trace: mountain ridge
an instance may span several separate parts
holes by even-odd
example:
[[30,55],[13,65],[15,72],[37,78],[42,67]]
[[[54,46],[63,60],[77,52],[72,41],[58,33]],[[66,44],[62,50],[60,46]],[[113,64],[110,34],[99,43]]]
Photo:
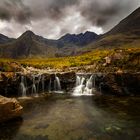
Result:
[[77,34],[69,34],[69,33],[61,37],[57,40],[49,39],[43,37],[35,34],[31,31],[27,30],[29,31],[24,32],[21,36],[6,43],[5,39],[6,40],[9,40],[9,38],[3,35],[1,40],[4,40],[1,42],[3,42],[0,46],[0,57],[20,58],[25,57],[34,57],[38,56],[43,57],[54,57],[67,56],[80,54],[91,51],[95,49],[106,49],[124,47],[129,46],[134,47],[135,45],[139,46],[140,42],[140,37],[139,39],[140,31],[140,7],[137,9],[125,18],[120,22],[112,29],[108,32],[102,35],[98,35],[92,32],[86,31],[88,32]]

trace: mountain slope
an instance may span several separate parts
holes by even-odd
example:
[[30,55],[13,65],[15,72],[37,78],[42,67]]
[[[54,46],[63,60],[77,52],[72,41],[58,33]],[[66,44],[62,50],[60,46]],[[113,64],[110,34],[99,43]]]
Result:
[[128,33],[128,32],[136,34],[138,33],[139,36],[140,34],[140,7],[137,9],[127,17],[124,19],[116,26],[110,31],[106,34],[111,34],[124,33]]
[[108,32],[101,36],[99,40],[94,43],[90,44],[91,45],[86,46],[85,51],[97,48],[101,49],[104,48],[108,48],[125,47],[130,47],[139,46],[140,42],[140,37],[139,39],[140,33],[140,8],[139,8],[134,11],[134,12],[124,19],[121,22]]
[[8,37],[2,34],[0,34],[0,44],[2,44],[13,41],[14,39]]
[[56,48],[54,48],[52,49],[49,45],[48,47],[46,43],[45,45],[45,41],[42,41],[40,36],[35,35],[34,33],[30,31],[27,31],[24,33],[18,38],[17,39],[10,43],[0,45],[0,55],[1,57],[18,58],[38,56],[43,56],[54,57],[54,53]]
[[98,36],[94,33],[90,32],[86,32],[85,34],[73,35],[66,35],[61,38],[57,40],[50,40],[34,34],[32,31],[25,31],[27,32],[23,33],[20,37],[15,40],[11,41],[13,42],[9,42],[0,45],[0,57],[20,58],[31,57],[38,57],[36,56],[43,57],[50,57],[61,56],[74,55],[78,47],[82,47],[83,45],[88,44],[94,41],[95,41]]

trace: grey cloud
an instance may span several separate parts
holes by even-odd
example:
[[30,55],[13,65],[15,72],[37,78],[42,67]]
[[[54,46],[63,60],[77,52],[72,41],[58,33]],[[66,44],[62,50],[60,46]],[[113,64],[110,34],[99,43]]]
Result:
[[79,7],[80,12],[81,10],[81,15],[85,17],[88,21],[92,22],[93,25],[100,26],[104,28],[107,24],[111,24],[108,22],[114,22],[115,18],[118,17],[118,19],[124,17],[122,16],[126,14],[126,12],[128,13],[133,9],[135,9],[138,5],[138,0],[134,0],[132,3],[132,0],[88,0],[87,2],[84,0],[83,0],[83,4]]
[[[12,31],[12,32],[16,32],[21,33],[28,28],[29,28],[43,36],[52,36],[57,37],[62,35],[68,32],[73,33],[78,33],[83,32],[89,29],[89,28],[93,26],[101,27],[104,31],[104,32],[109,30],[123,18],[138,7],[140,4],[139,5],[139,0],[126,0],[0,0],[0,19],[7,22],[8,26],[10,23],[10,27]],[[72,18],[78,13],[80,15],[76,18]],[[4,33],[4,29],[1,29],[0,32],[3,31]],[[5,28],[5,32],[8,33],[8,30],[7,32]],[[20,27],[21,24],[21,29]]]
[[30,13],[28,7],[25,6],[22,2],[22,0],[1,0],[0,3],[0,18],[3,20],[9,20],[13,19],[20,23],[24,23],[22,24],[29,22],[30,20]]

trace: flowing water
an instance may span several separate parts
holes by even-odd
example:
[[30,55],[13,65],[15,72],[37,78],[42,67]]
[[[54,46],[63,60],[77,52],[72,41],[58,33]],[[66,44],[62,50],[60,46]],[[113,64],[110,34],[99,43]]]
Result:
[[[48,92],[54,93],[49,97],[45,95],[43,97],[38,94],[40,90],[44,93],[45,91],[45,80],[43,75],[32,75],[32,97],[23,98],[19,100],[24,108],[23,113],[22,119],[12,120],[6,123],[0,125],[0,140],[140,140],[140,102],[140,97],[121,97],[121,98],[110,96],[106,96],[100,95],[90,96],[97,93],[96,89],[97,87],[95,74],[91,75],[82,75],[77,74],[76,80],[76,84],[71,94],[55,94],[58,93],[62,93],[61,83],[59,78],[55,74],[55,79],[50,79],[50,82],[48,84]],[[26,96],[26,80],[22,75],[20,86],[22,96]],[[100,93],[102,93],[102,83],[100,83],[98,88]],[[38,95],[38,97],[34,97],[34,95]]]
[[140,103],[140,97],[126,97],[121,98],[109,96],[79,96],[77,97],[69,95],[63,94],[54,94],[53,96],[47,97],[42,97],[34,98],[31,100],[20,100],[24,108],[24,112],[22,118],[23,119],[15,120],[0,125],[0,140],[139,140],[140,138],[140,107],[139,109]]
[[76,87],[74,88],[73,95],[76,96],[84,96],[82,95],[86,96],[84,95],[90,95],[88,96],[94,95],[95,90],[96,92],[95,87],[95,75],[90,75],[90,77],[88,77],[85,75],[77,75],[76,78]]
[[24,81],[26,81],[24,76],[21,76],[21,80],[19,89],[20,89],[21,96],[24,97],[26,96],[26,82]]

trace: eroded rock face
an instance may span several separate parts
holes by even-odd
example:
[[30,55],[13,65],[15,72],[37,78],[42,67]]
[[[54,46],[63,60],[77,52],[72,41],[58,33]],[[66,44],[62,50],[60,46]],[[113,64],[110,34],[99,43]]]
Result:
[[140,91],[140,73],[131,73],[133,74],[129,73],[107,73],[109,74],[105,74],[104,78],[102,80],[102,89],[107,92],[115,95],[139,95]]
[[1,96],[0,97],[0,123],[14,118],[18,117],[22,115],[22,110],[23,108],[15,98],[8,98]]
[[62,88],[63,89],[68,91],[73,88],[74,88],[76,81],[76,73],[74,72],[65,72],[57,74],[60,79],[61,84]]

